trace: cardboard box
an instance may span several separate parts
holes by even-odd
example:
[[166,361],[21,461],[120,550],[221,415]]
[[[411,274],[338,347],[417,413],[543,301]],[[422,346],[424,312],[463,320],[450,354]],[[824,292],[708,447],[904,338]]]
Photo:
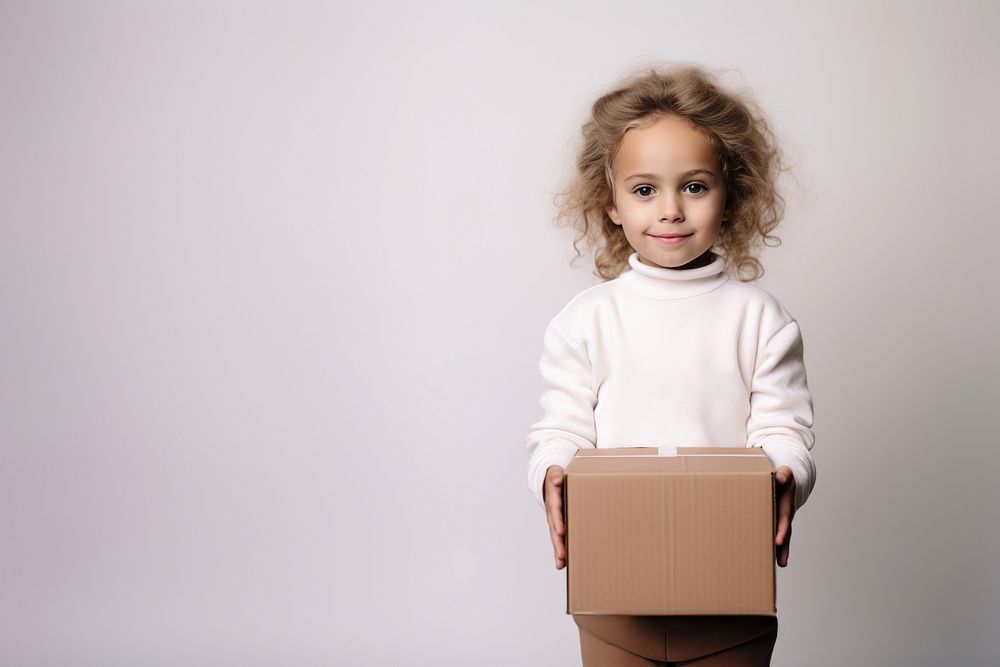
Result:
[[670,448],[636,447],[581,449],[566,468],[563,489],[567,554],[567,614],[683,615],[775,615],[775,500],[774,467],[760,448]]

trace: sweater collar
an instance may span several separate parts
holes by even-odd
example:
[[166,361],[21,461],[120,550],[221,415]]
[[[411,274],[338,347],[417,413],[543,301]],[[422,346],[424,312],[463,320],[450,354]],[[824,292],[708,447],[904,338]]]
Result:
[[676,269],[650,266],[640,261],[637,252],[633,252],[628,259],[631,269],[621,275],[621,279],[633,290],[646,296],[657,298],[681,298],[704,294],[717,288],[728,280],[728,276],[725,272],[725,258],[713,253],[713,260],[707,265],[692,269]]

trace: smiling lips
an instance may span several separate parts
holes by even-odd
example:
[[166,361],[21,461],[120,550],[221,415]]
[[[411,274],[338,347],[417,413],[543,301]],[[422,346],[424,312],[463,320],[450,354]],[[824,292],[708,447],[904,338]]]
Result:
[[677,244],[688,238],[691,234],[684,235],[678,234],[667,234],[669,235],[657,236],[653,235],[653,238],[658,242],[665,244],[672,245]]

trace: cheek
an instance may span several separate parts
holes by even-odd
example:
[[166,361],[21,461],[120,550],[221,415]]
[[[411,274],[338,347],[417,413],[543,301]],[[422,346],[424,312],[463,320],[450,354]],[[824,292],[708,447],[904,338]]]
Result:
[[707,202],[703,210],[703,213],[707,219],[719,222],[726,216],[724,204],[724,199],[718,199],[718,200]]
[[622,209],[623,215],[635,221],[644,221],[651,215],[655,215],[655,208],[648,203],[644,202],[633,202],[626,203]]

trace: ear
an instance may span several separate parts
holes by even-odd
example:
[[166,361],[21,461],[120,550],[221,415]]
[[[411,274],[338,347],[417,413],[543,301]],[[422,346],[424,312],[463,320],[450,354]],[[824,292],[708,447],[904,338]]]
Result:
[[613,202],[606,205],[605,208],[606,213],[615,225],[621,226],[620,217],[616,207]]

